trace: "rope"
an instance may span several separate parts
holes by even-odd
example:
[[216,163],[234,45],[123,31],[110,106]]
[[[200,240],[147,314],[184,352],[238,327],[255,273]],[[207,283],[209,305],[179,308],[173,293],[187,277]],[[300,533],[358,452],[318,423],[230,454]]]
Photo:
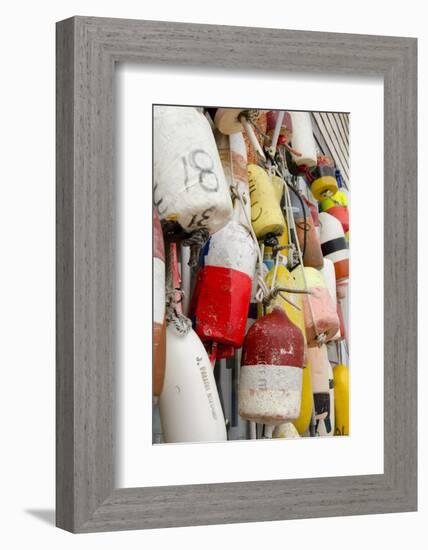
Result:
[[179,268],[173,265],[174,261],[173,255],[169,247],[166,247],[166,291],[166,320],[168,325],[172,325],[178,335],[183,337],[190,331],[192,324],[190,320],[181,312],[181,302],[185,293],[180,288],[176,288],[179,284],[178,280],[174,285],[174,270]]
[[[309,295],[307,300],[314,329],[317,338],[317,342],[319,347],[326,343],[326,335],[318,330],[310,298]],[[303,277],[304,285],[305,290],[308,291],[309,289],[307,282],[300,246],[297,238],[296,239],[296,245],[299,261],[301,268]],[[289,204],[291,205],[290,195],[289,188],[289,184],[285,180],[283,176],[277,168],[277,174],[282,180],[285,186],[285,195],[288,199]],[[292,220],[293,228],[297,237],[296,227],[293,215],[288,217]]]
[[180,242],[184,246],[190,246],[190,255],[188,263],[188,266],[194,269],[198,264],[201,247],[202,248],[210,237],[209,231],[205,228],[200,228],[193,232],[183,240]]

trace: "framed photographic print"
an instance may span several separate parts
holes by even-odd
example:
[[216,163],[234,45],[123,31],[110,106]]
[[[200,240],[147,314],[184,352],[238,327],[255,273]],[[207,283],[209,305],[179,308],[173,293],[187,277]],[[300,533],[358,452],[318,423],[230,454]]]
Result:
[[57,526],[73,532],[84,532],[408,511],[416,510],[416,110],[416,39],[144,21],[76,17],[57,23]]

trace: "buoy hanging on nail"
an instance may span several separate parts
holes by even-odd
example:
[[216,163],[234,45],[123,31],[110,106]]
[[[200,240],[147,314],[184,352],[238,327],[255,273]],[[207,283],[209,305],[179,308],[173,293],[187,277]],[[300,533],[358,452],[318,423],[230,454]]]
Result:
[[152,373],[153,395],[157,397],[160,395],[163,384],[165,368],[166,328],[165,311],[165,253],[163,236],[160,222],[156,208],[153,208],[153,371]]
[[310,210],[300,193],[297,195],[298,191],[290,191],[291,205],[297,233],[297,237],[303,256],[303,262],[305,266],[317,268],[321,268],[323,264],[323,257],[319,237],[316,231],[312,215]]
[[309,346],[317,346],[322,342],[327,342],[333,339],[339,329],[339,320],[337,315],[336,308],[329,293],[325,279],[320,271],[310,267],[304,267],[304,274],[300,265],[292,273],[299,288],[305,288],[304,276],[311,294],[303,295],[304,316],[307,342]]
[[279,236],[285,231],[286,227],[285,220],[274,190],[271,179],[265,170],[259,166],[252,164],[248,166],[248,177],[251,205],[251,220],[254,231],[258,239],[263,239],[268,236]]
[[317,159],[316,146],[309,112],[304,112],[290,111],[292,130],[292,138],[291,142],[293,148],[300,153],[300,156],[293,155],[293,161],[299,166],[314,167],[317,163]]
[[343,364],[338,364],[333,368],[333,372],[335,391],[335,435],[349,435],[349,370],[347,366]]
[[321,229],[320,239],[323,256],[334,262],[337,286],[349,278],[349,252],[342,225],[336,218],[325,212],[319,214]]
[[317,432],[319,426],[319,422],[323,420],[329,434],[332,428],[330,405],[329,362],[326,345],[320,347],[314,347],[308,348],[308,352],[311,369],[311,375],[314,403],[315,427]]
[[194,107],[154,106],[154,180],[153,197],[167,239],[178,239],[196,233],[206,238],[226,225],[232,216],[232,203],[228,184],[227,184],[211,128],[205,116]]
[[302,384],[302,371],[305,364],[305,358],[304,339],[300,329],[293,324],[282,309],[274,308],[272,312],[257,320],[250,328],[244,342],[240,373],[239,396],[239,413],[242,418],[270,425],[277,425],[298,418],[300,411]]

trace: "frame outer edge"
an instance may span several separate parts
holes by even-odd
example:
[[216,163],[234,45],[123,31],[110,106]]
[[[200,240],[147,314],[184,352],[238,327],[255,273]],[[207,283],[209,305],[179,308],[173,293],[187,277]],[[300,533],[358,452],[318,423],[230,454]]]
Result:
[[[240,484],[113,489],[114,458],[113,409],[114,385],[113,327],[114,287],[114,222],[113,147],[112,95],[114,59],[168,63],[174,54],[174,39],[184,48],[177,54],[179,63],[194,36],[206,47],[214,35],[230,37],[235,28],[187,24],[75,17],[75,30],[74,59],[63,55],[62,61],[71,63],[74,76],[71,109],[74,113],[73,142],[68,135],[68,158],[60,137],[57,160],[67,163],[64,168],[58,164],[61,174],[66,173],[58,184],[64,195],[67,176],[72,188],[73,219],[58,223],[67,245],[70,240],[70,222],[74,240],[71,253],[61,255],[74,267],[75,285],[65,284],[68,298],[74,297],[74,316],[71,321],[72,347],[70,360],[59,329],[58,343],[64,345],[65,357],[58,359],[59,380],[68,387],[57,388],[57,396],[65,399],[56,411],[67,417],[57,423],[59,458],[65,462],[65,472],[56,477],[65,493],[57,490],[59,526],[77,532],[211,524],[357,514],[410,511],[416,507],[416,402],[407,403],[416,392],[415,335],[410,332],[415,325],[415,287],[406,287],[397,275],[404,269],[400,255],[395,265],[389,262],[390,289],[400,295],[391,312],[410,326],[405,335],[410,337],[401,350],[396,341],[390,347],[388,373],[390,379],[385,381],[385,403],[393,404],[394,412],[405,405],[405,413],[385,422],[385,453],[389,453],[384,476],[356,476],[326,480],[330,488],[323,499],[321,481],[308,479],[292,481],[285,486],[279,482],[251,482],[234,494]],[[415,39],[370,36],[371,46],[367,45],[363,36],[317,33],[322,49],[309,61],[302,60],[304,71],[312,70],[316,61],[325,58],[326,68],[339,59],[339,73],[362,71],[384,75],[390,86],[389,112],[385,90],[385,118],[399,137],[389,138],[385,162],[392,162],[388,173],[391,177],[391,187],[385,201],[385,220],[388,209],[399,218],[385,230],[391,232],[395,228],[388,252],[405,251],[402,258],[412,266],[404,284],[415,282],[416,240],[411,241],[416,219],[408,201],[416,202],[416,187],[409,179],[416,170],[408,172],[416,154],[409,151],[416,146],[415,108],[416,104]],[[331,40],[342,42],[349,58],[350,49],[357,49],[358,59],[349,63],[336,54]],[[178,31],[171,39],[166,57],[159,53],[163,38],[157,35],[158,28]],[[316,33],[302,31],[283,31],[296,47]],[[63,425],[73,430],[72,459],[64,455],[64,444],[71,441],[64,436]],[[65,312],[65,300],[58,296],[58,329],[70,327],[60,318]],[[247,51],[230,51],[231,60],[225,61],[228,67],[236,66]],[[401,182],[411,183],[398,208],[392,194],[406,190]],[[280,30],[268,29],[272,46],[284,38]],[[147,58],[141,40],[150,37],[153,42]],[[252,28],[252,39],[261,40],[264,29]],[[223,496],[227,498],[227,510],[220,509]],[[395,85],[401,96],[393,101]],[[281,67],[295,71],[296,63]],[[58,127],[68,128],[60,116]],[[66,358],[72,374],[65,372]],[[65,204],[57,212],[66,215]],[[57,278],[62,264],[57,259]],[[70,175],[70,156],[74,160]],[[129,35],[134,41],[127,47]],[[259,68],[259,59],[251,65]],[[64,502],[69,496],[73,504]]]
[[74,49],[75,41],[75,20],[69,19],[56,24],[56,209],[56,397],[56,525],[71,532],[74,528],[74,365],[74,175],[74,125],[75,99],[74,95],[75,55]]

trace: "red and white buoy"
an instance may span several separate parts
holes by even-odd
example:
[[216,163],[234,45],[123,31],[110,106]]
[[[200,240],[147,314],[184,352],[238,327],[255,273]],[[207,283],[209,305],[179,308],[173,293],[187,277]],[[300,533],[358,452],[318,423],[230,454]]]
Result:
[[339,220],[325,212],[321,212],[319,216],[321,227],[321,234],[320,238],[323,255],[334,263],[336,278],[336,283],[339,284],[348,279],[349,275],[349,252],[344,233],[343,228]]
[[163,385],[165,366],[166,331],[165,312],[165,251],[162,230],[158,215],[156,208],[153,208],[153,374],[152,372],[153,395],[157,397],[160,395]]
[[306,363],[305,355],[304,338],[300,329],[290,321],[283,309],[275,307],[272,312],[258,319],[249,330],[244,343],[241,363],[239,393],[239,413],[242,418],[272,426],[280,424],[298,418],[300,412],[303,369]]
[[[254,242],[248,230],[234,219],[223,228],[212,236],[204,249],[202,259],[203,265],[198,271],[190,308],[191,315],[196,333],[207,346],[210,352],[215,354],[217,358],[233,355],[234,349],[241,347],[244,339],[247,318],[251,297],[252,281],[255,271],[257,256]],[[238,219],[239,213],[238,207],[235,211]]]

